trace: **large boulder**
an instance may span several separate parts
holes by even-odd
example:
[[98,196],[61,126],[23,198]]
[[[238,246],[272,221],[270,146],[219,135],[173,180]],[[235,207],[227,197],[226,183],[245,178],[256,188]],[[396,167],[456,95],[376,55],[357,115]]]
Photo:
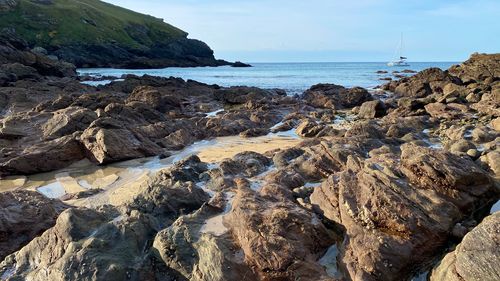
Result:
[[248,182],[238,181],[239,188],[232,204],[232,208],[226,219],[227,223],[230,227],[235,238],[236,244],[240,246],[244,253],[245,262],[264,280],[319,280],[327,278],[326,272],[316,261],[325,250],[333,244],[333,240],[320,220],[314,215],[304,209],[298,208],[296,204],[287,198],[280,197],[279,187],[273,186],[263,187],[260,195],[251,190]]
[[385,104],[378,100],[374,101],[369,101],[362,104],[359,111],[358,116],[361,118],[366,119],[370,119],[382,117],[386,114],[386,109]]
[[413,76],[408,78],[404,78],[394,83],[390,83],[389,89],[398,95],[403,97],[420,98],[426,97],[434,93],[442,93],[445,86],[450,83],[461,84],[461,80],[457,78],[449,74],[449,73],[438,68],[431,68],[424,70]]
[[176,108],[180,108],[181,101],[178,97],[171,95],[164,95],[154,88],[149,86],[140,86],[135,88],[131,95],[127,98],[126,103],[141,102],[161,112],[164,112]]
[[35,144],[24,149],[16,155],[4,160],[0,164],[0,176],[24,174],[32,174],[46,172],[64,168],[86,157],[80,143],[77,139],[77,135],[69,135],[63,137]]
[[35,238],[54,225],[59,214],[67,207],[59,201],[49,199],[37,192],[31,191],[15,191],[13,192],[6,192],[0,193],[0,260],[2,260],[8,255],[18,250]]
[[359,106],[365,102],[373,99],[370,93],[365,89],[358,87],[348,89],[342,86],[333,84],[319,84],[313,86],[303,94],[302,98],[304,99],[306,103],[312,106],[320,108],[345,109]]
[[469,159],[460,157],[444,151],[437,151],[427,148],[410,144],[406,144],[402,146],[401,162],[401,170],[407,176],[409,181],[413,183],[420,188],[431,189],[455,204],[462,210],[466,210],[472,208],[477,204],[479,198],[484,198],[485,195],[490,195],[492,191],[492,180],[486,172]]
[[432,271],[430,281],[439,281],[443,280],[450,281],[493,281],[500,280],[500,249],[498,246],[500,243],[500,212],[496,212],[483,220],[481,224],[468,233],[454,251],[446,255],[443,259]]
[[350,156],[345,170],[331,176],[320,187],[315,189],[310,199],[315,210],[345,229],[344,241],[340,246],[339,260],[351,280],[407,280],[415,270],[421,270],[448,242],[449,237],[457,222],[467,219],[469,214],[489,202],[495,195],[492,183],[487,173],[476,166],[471,160],[463,159],[447,153],[413,145],[403,145],[401,157],[388,150],[381,150],[376,153],[370,152],[371,158],[364,160]]
[[87,153],[92,159],[101,164],[102,164],[131,159],[152,156],[161,154],[162,151],[160,147],[141,135],[128,130],[125,126],[111,120],[106,127],[94,126],[92,125],[84,131],[81,137],[81,141],[87,151]]

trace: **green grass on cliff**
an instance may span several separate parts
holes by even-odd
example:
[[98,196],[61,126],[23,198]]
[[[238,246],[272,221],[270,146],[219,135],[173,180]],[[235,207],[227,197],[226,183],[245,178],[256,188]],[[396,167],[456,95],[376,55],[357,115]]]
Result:
[[14,27],[19,34],[30,43],[45,47],[78,44],[97,44],[116,43],[139,49],[145,46],[150,46],[157,42],[167,42],[174,39],[188,36],[185,32],[156,18],[138,13],[97,0],[53,0],[53,4],[40,4],[35,0],[18,0],[19,3],[16,8],[8,12],[0,12],[0,27]]

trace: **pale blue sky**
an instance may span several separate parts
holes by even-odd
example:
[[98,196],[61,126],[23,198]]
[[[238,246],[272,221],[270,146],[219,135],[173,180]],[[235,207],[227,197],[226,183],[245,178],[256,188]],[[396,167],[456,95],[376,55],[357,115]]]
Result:
[[105,0],[108,2],[140,12],[159,17],[189,33],[189,37],[202,40],[211,46],[217,57],[229,60],[241,60],[250,62],[353,61],[387,61],[393,57],[401,32],[405,38],[405,54],[413,61],[463,61],[473,52],[500,52],[500,0],[322,0],[166,0]]

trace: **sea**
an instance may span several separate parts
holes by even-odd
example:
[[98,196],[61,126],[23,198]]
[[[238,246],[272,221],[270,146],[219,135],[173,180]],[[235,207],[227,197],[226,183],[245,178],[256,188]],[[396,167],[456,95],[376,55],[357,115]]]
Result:
[[[164,77],[177,77],[194,80],[209,84],[216,84],[220,86],[253,86],[263,88],[277,88],[285,90],[290,95],[299,94],[314,85],[320,83],[333,83],[348,87],[359,86],[372,89],[379,85],[387,83],[380,78],[397,78],[393,76],[393,71],[413,70],[418,71],[432,67],[437,67],[444,70],[457,63],[453,62],[415,62],[405,67],[390,67],[384,62],[357,62],[353,63],[343,62],[331,62],[329,63],[252,63],[253,67],[245,68],[236,68],[228,66],[218,67],[167,68],[161,69],[132,70],[105,68],[83,69],[78,70],[79,75],[87,75],[99,77],[104,76],[120,77],[125,74],[134,74],[140,76],[145,74]],[[86,84],[96,85],[109,83],[111,81],[87,81]],[[378,74],[377,71],[388,71],[384,74]]]

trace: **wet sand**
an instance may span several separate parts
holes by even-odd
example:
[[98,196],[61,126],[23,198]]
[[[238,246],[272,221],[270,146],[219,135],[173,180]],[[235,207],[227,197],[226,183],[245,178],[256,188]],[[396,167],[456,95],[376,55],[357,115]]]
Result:
[[86,160],[81,161],[59,171],[28,176],[10,177],[0,181],[0,192],[22,189],[35,190],[50,198],[59,198],[67,194],[72,194],[93,189],[101,189],[102,191],[88,198],[65,201],[65,203],[76,206],[82,206],[94,208],[105,204],[109,204],[117,206],[130,201],[146,186],[149,179],[153,174],[161,169],[167,168],[173,164],[191,155],[198,155],[202,161],[209,163],[216,163],[245,151],[252,151],[260,153],[278,149],[284,149],[295,146],[302,141],[292,130],[287,132],[274,133],[259,137],[251,138],[244,138],[237,136],[223,137],[198,142],[174,153],[169,157],[161,160],[157,157],[132,160],[103,166],[99,166]]

